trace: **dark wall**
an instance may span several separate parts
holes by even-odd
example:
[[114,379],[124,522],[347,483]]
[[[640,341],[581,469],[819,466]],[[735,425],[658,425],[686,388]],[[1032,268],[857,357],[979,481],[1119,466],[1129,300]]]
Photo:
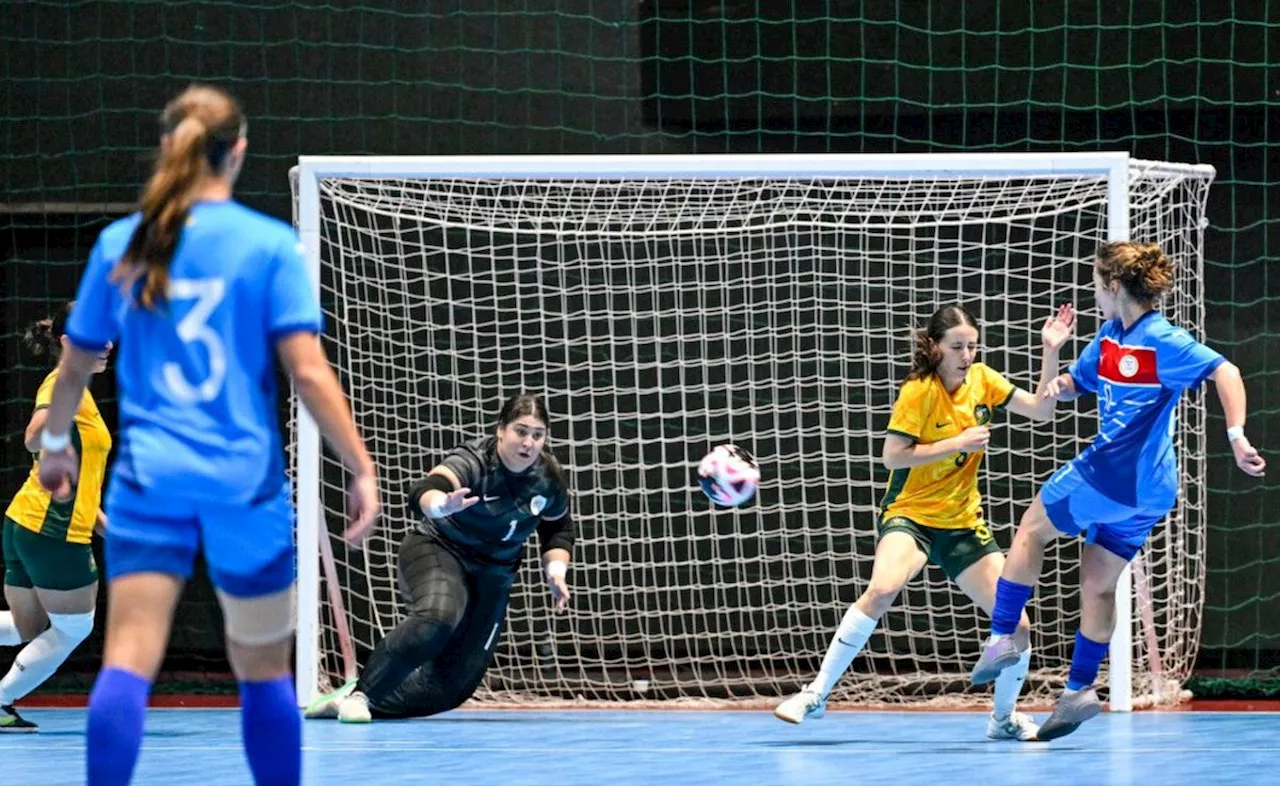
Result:
[[155,143],[157,113],[165,101],[191,80],[212,80],[233,90],[249,110],[252,157],[240,187],[246,196],[284,215],[285,173],[299,154],[596,153],[638,150],[641,145],[637,35],[625,3],[540,0],[522,3],[519,15],[497,0],[407,0],[403,2],[299,2],[284,4],[220,2],[103,2],[64,7],[42,3],[7,3],[3,9],[5,89],[0,97],[6,149],[0,174],[10,198],[80,201],[132,201],[146,169],[142,153]]
[[[1212,194],[1206,279],[1208,339],[1244,367],[1252,392],[1251,435],[1263,446],[1280,434],[1268,385],[1277,368],[1280,282],[1272,271],[1280,253],[1277,141],[1280,91],[1268,53],[1280,51],[1280,20],[1268,2],[928,2],[798,0],[794,3],[582,0],[449,0],[382,2],[300,0],[289,4],[222,2],[5,3],[0,8],[0,145],[0,177],[9,207],[0,216],[0,358],[13,372],[4,377],[4,488],[19,482],[26,460],[19,444],[38,370],[24,366],[17,345],[18,328],[70,294],[89,244],[108,217],[82,203],[130,202],[144,177],[163,100],[192,80],[207,79],[233,88],[250,112],[251,156],[239,190],[246,203],[288,217],[287,170],[299,154],[614,153],[626,152],[1051,150],[1122,149],[1144,157],[1214,164],[1220,176]],[[1269,556],[1280,552],[1275,486],[1247,480],[1231,467],[1216,413],[1210,420],[1212,533],[1205,647],[1249,653],[1280,646],[1280,626],[1263,601],[1280,593],[1280,572],[1268,569]],[[80,212],[55,213],[14,203],[81,203]]]
[[[3,421],[2,488],[17,489],[30,464],[20,440],[35,389],[46,369],[31,365],[18,346],[21,328],[73,294],[79,271],[97,233],[112,218],[92,203],[128,203],[136,197],[157,138],[157,113],[168,98],[193,80],[209,80],[232,89],[250,116],[250,156],[238,188],[242,201],[287,219],[290,211],[287,172],[301,154],[610,153],[664,149],[663,141],[640,126],[638,33],[625,3],[537,0],[521,3],[518,15],[503,1],[443,0],[372,3],[303,1],[285,4],[224,2],[0,3],[0,145],[0,179],[5,192],[0,212],[0,358],[11,371],[0,380]],[[207,583],[200,579],[187,593],[175,632],[176,668],[200,667],[220,660],[220,626]],[[109,422],[114,422],[113,382],[103,377],[94,383]],[[88,663],[101,651],[97,639],[79,654]]]
[[[648,26],[643,36],[645,119],[666,128],[724,129],[741,134],[777,130],[799,138],[794,132],[882,131],[908,137],[921,119],[966,109],[1015,115],[1050,109],[1065,119],[1073,110],[1090,114],[1207,108],[1224,105],[1256,106],[1275,101],[1266,84],[1265,53],[1280,41],[1266,2],[1221,3],[1209,2],[996,3],[991,1],[962,3],[832,2],[759,3],[752,0],[689,3],[678,0],[642,0],[640,16]],[[967,130],[966,145],[985,147],[997,143],[988,121]],[[1124,144],[1130,135],[1108,123],[1097,123],[1089,137]],[[1027,143],[1070,132],[1046,126],[1027,130]]]
[[[1137,157],[1212,164],[1219,173],[1209,202],[1206,247],[1207,340],[1243,368],[1251,392],[1249,434],[1264,449],[1280,432],[1280,413],[1269,385],[1277,372],[1280,286],[1280,200],[1275,184],[1280,175],[1280,89],[1273,52],[1280,51],[1280,11],[1264,0],[1251,2],[1001,3],[788,3],[654,1],[642,3],[644,119],[697,152],[797,151],[886,152],[1124,150]],[[1201,665],[1206,668],[1275,667],[1280,649],[1280,615],[1268,612],[1280,590],[1280,572],[1269,570],[1267,556],[1280,548],[1280,529],[1274,515],[1280,496],[1274,484],[1250,479],[1234,468],[1216,398],[1210,395],[1208,590]]]

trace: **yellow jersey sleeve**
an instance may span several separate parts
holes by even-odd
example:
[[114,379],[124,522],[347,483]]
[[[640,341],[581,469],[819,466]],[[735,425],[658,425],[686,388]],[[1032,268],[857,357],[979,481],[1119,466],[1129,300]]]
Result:
[[54,385],[57,378],[56,370],[45,377],[37,392],[35,402],[35,410],[41,410],[49,407],[51,403]]
[[929,409],[929,387],[923,380],[908,380],[900,390],[886,431],[917,441],[922,434]]
[[1015,386],[1001,373],[983,364],[979,364],[983,381],[983,402],[992,410],[1006,406],[1014,394]]

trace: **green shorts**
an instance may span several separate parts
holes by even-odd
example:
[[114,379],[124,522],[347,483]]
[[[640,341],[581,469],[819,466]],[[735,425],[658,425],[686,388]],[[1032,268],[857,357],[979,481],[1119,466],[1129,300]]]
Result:
[[98,570],[90,544],[71,543],[39,534],[23,527],[6,516],[4,523],[3,543],[6,585],[23,588],[36,588],[54,590],[75,590],[92,584],[98,580]]
[[877,542],[889,532],[902,531],[910,535],[932,563],[938,566],[953,580],[971,566],[989,554],[1001,552],[1000,548],[986,524],[980,521],[975,527],[964,529],[940,529],[923,525],[901,516],[892,516],[879,522]]

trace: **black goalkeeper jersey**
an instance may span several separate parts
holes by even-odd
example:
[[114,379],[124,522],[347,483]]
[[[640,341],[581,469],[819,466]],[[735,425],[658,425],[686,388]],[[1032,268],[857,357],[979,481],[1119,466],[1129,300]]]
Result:
[[[427,534],[436,534],[449,544],[460,547],[463,555],[498,564],[518,564],[523,554],[524,544],[535,530],[539,531],[542,552],[554,548],[571,548],[574,537],[568,515],[568,492],[555,479],[541,459],[523,473],[511,473],[496,453],[497,436],[489,436],[467,442],[454,449],[441,461],[479,501],[471,507],[441,519],[426,519],[424,529]],[[410,488],[408,501],[411,514],[423,519],[420,502],[425,486],[419,482]],[[563,519],[564,527],[558,522],[543,519]]]

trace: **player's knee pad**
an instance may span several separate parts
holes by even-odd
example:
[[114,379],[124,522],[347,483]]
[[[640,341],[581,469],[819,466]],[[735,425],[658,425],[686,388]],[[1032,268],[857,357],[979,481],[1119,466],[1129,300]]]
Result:
[[217,593],[224,617],[226,635],[228,639],[242,645],[253,646],[273,644],[288,638],[293,634],[296,624],[296,586],[291,584],[288,588],[272,594],[250,598],[232,596],[218,589]]
[[[455,621],[443,619],[438,615],[409,615],[398,627],[397,634],[389,642],[395,650],[408,650],[415,654],[427,652],[429,659],[442,650],[452,636],[455,629]],[[397,651],[396,656],[402,656],[410,653]],[[416,661],[421,658],[411,658]]]
[[48,613],[51,628],[56,631],[73,645],[78,644],[90,635],[93,629],[95,614],[94,610],[89,612],[67,614],[55,613]]
[[417,600],[406,607],[406,618],[419,618],[447,625],[452,628],[457,626],[465,616],[468,605],[467,597],[447,594],[440,594]]

